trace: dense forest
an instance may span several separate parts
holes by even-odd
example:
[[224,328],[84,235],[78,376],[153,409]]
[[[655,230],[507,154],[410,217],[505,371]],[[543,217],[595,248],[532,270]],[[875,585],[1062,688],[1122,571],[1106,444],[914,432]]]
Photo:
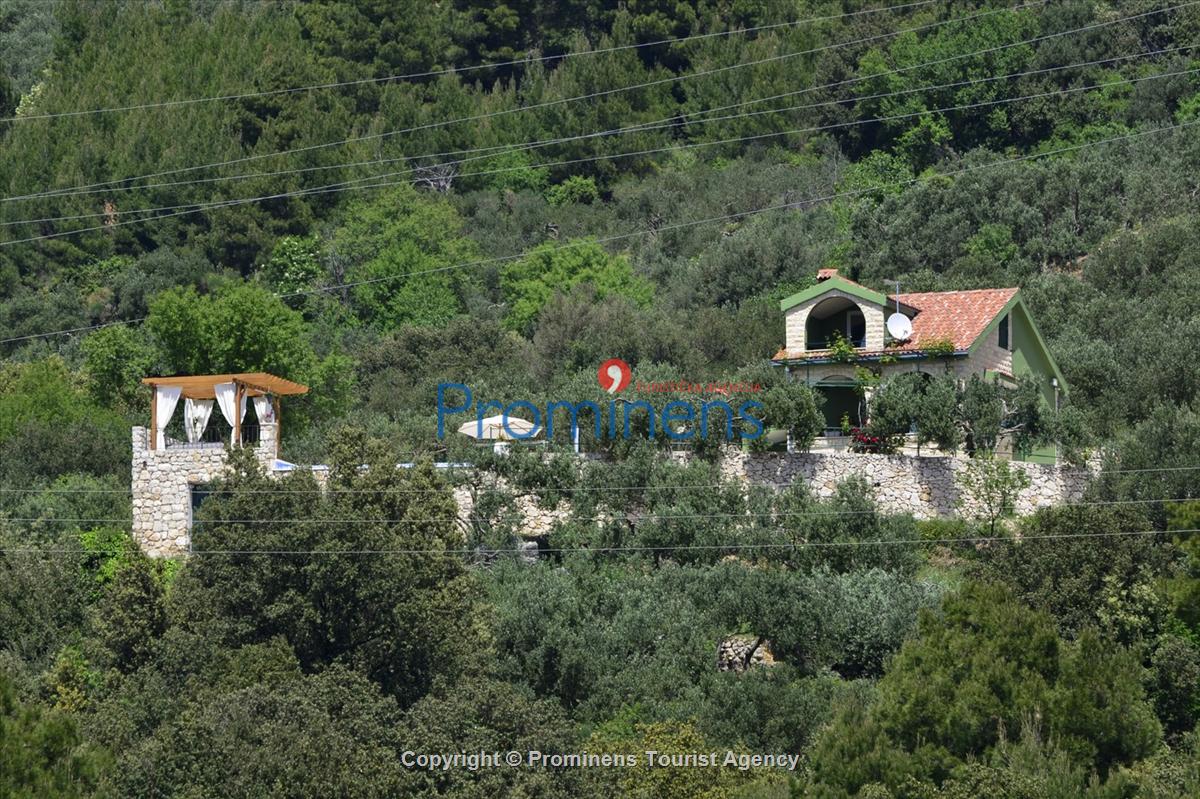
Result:
[[[559,797],[1159,798],[1200,796],[1200,206],[1200,3],[1168,0],[912,0],[525,1],[0,0],[0,796]],[[861,480],[819,498],[801,483],[779,493],[723,481],[712,450],[680,462],[658,440],[608,445],[585,462],[552,445],[495,457],[460,436],[436,437],[436,384],[453,380],[501,402],[594,394],[597,363],[619,355],[644,379],[749,380],[767,387],[766,421],[811,441],[817,400],[766,362],[784,341],[779,303],[828,267],[883,292],[1019,286],[1071,389],[1062,409],[1030,408],[1027,431],[1099,471],[1084,500],[1021,518],[920,520],[882,512]],[[306,470],[271,479],[244,451],[198,512],[192,557],[150,560],[130,539],[130,428],[149,419],[144,376],[269,371],[311,387],[285,406],[284,458],[331,467],[325,492]],[[797,769],[411,769],[404,752],[643,752],[794,753]],[[572,509],[536,563],[517,557],[516,495]],[[736,633],[769,639],[775,665],[734,673],[715,669],[717,641]],[[485,475],[503,475],[507,489],[481,489],[470,529],[458,526],[452,488],[477,488]],[[941,412],[1000,418],[1001,397],[953,396]],[[468,473],[433,466],[471,460]]]

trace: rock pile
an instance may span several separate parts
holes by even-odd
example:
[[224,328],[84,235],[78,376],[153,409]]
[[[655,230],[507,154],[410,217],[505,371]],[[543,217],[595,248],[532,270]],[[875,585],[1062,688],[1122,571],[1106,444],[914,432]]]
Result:
[[772,667],[776,661],[770,649],[770,644],[764,637],[751,635],[733,635],[722,639],[717,645],[717,670],[742,673],[752,667]]

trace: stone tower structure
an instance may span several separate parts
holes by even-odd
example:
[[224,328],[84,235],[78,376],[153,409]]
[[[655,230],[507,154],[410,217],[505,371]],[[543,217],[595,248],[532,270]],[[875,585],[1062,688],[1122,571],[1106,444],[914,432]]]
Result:
[[[155,557],[181,556],[190,550],[193,506],[207,485],[224,473],[230,446],[252,447],[257,459],[269,473],[291,466],[277,459],[281,425],[279,396],[306,393],[308,387],[265,373],[146,378],[143,382],[152,387],[151,426],[132,428],[132,535],[144,552]],[[211,424],[214,409],[218,410],[228,427]],[[254,409],[256,422],[247,423],[250,407]],[[183,399],[181,419],[175,412]]]

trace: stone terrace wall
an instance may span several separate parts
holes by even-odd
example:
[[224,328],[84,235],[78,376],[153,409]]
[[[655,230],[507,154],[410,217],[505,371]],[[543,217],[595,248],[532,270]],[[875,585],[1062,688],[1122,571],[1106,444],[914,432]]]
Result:
[[[958,476],[971,462],[966,457],[894,455],[890,456],[844,453],[751,454],[730,447],[723,452],[720,462],[721,477],[728,480],[783,489],[799,481],[807,484],[818,498],[833,496],[839,483],[860,476],[871,488],[876,503],[883,513],[910,514],[922,520],[976,513],[979,509],[967,498],[961,496]],[[1011,466],[1029,476],[1029,486],[1019,493],[1014,509],[1018,515],[1030,515],[1040,508],[1081,500],[1091,475],[1088,469],[1011,461]],[[570,501],[563,501],[554,511],[538,507],[534,497],[518,492],[517,510],[523,520],[519,534],[526,539],[548,535],[556,523],[568,520],[571,510]],[[474,502],[468,490],[460,487],[455,490],[460,523],[465,532],[469,526]],[[503,490],[508,484],[500,479],[492,486]],[[691,456],[680,453],[675,459],[686,462]]]
[[[167,557],[185,554],[190,546],[191,510],[191,490],[193,485],[207,483],[219,477],[225,469],[226,449],[218,446],[178,447],[150,450],[148,446],[148,430],[144,427],[134,427],[132,433],[132,535],[142,550],[152,557]],[[275,456],[275,429],[273,425],[261,425],[260,440],[255,450],[258,459],[269,471]]]
[[[942,456],[870,455],[841,452],[752,454],[728,447],[719,462],[722,478],[782,489],[796,482],[806,482],[818,497],[831,497],[842,480],[861,476],[871,487],[874,498],[883,513],[908,513],[922,520],[975,512],[969,503],[961,508],[957,475],[968,466],[968,459]],[[223,447],[171,447],[150,452],[146,428],[133,428],[132,500],[133,504],[133,537],[147,554],[158,557],[185,554],[190,546],[191,512],[191,487],[217,479],[225,469],[226,453]],[[1080,500],[1091,474],[1085,469],[1012,461],[1012,466],[1028,474],[1031,483],[1017,498],[1016,513],[1026,516],[1041,507]],[[569,519],[572,505],[566,500],[552,510],[539,507],[529,492],[517,492],[516,510],[522,521],[518,532],[526,541],[549,535],[555,524]],[[466,487],[454,488],[461,530],[469,530],[475,499]],[[270,472],[274,455],[274,427],[264,425],[256,456]],[[313,469],[319,485],[325,485],[328,473],[323,466]],[[508,482],[498,478],[490,487],[504,490]],[[676,455],[677,460],[688,461],[689,455]]]
[[[875,455],[848,453],[753,454],[732,450],[723,454],[720,466],[723,478],[744,480],[752,484],[783,488],[795,482],[806,482],[818,497],[833,496],[838,483],[852,477],[861,477],[871,486],[876,502],[884,513],[909,513],[920,519],[945,517],[975,510],[969,504],[961,508],[957,475],[968,467],[968,459],[942,456]],[[1090,476],[1086,469],[1013,461],[1011,467],[1027,473],[1031,484],[1018,495],[1015,510],[1018,515],[1029,515],[1041,507],[1076,501],[1082,497]]]
[[[530,493],[515,490],[515,511],[522,521],[517,532],[523,539],[537,539],[548,535],[556,523],[568,521],[571,514],[571,502],[565,498],[553,509],[542,508],[538,504],[536,497]],[[469,489],[461,486],[454,488],[453,492],[458,508],[458,523],[465,534],[470,528],[475,507],[475,498]],[[503,491],[511,488],[506,480],[498,479],[488,488]]]

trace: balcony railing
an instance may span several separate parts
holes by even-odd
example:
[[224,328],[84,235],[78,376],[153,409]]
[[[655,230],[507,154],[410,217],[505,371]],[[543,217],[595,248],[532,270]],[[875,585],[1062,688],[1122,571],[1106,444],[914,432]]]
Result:
[[[167,449],[191,448],[196,449],[221,448],[230,442],[232,433],[230,428],[210,424],[202,433],[197,441],[193,442],[177,439],[168,435],[165,440]],[[240,425],[241,439],[242,445],[257,445],[261,439],[261,430],[260,425],[252,423]]]
[[[831,342],[828,340],[807,340],[804,347],[809,351],[826,350],[831,349]],[[864,348],[866,344],[865,336],[861,337],[851,338],[846,340],[850,345],[856,348]]]

